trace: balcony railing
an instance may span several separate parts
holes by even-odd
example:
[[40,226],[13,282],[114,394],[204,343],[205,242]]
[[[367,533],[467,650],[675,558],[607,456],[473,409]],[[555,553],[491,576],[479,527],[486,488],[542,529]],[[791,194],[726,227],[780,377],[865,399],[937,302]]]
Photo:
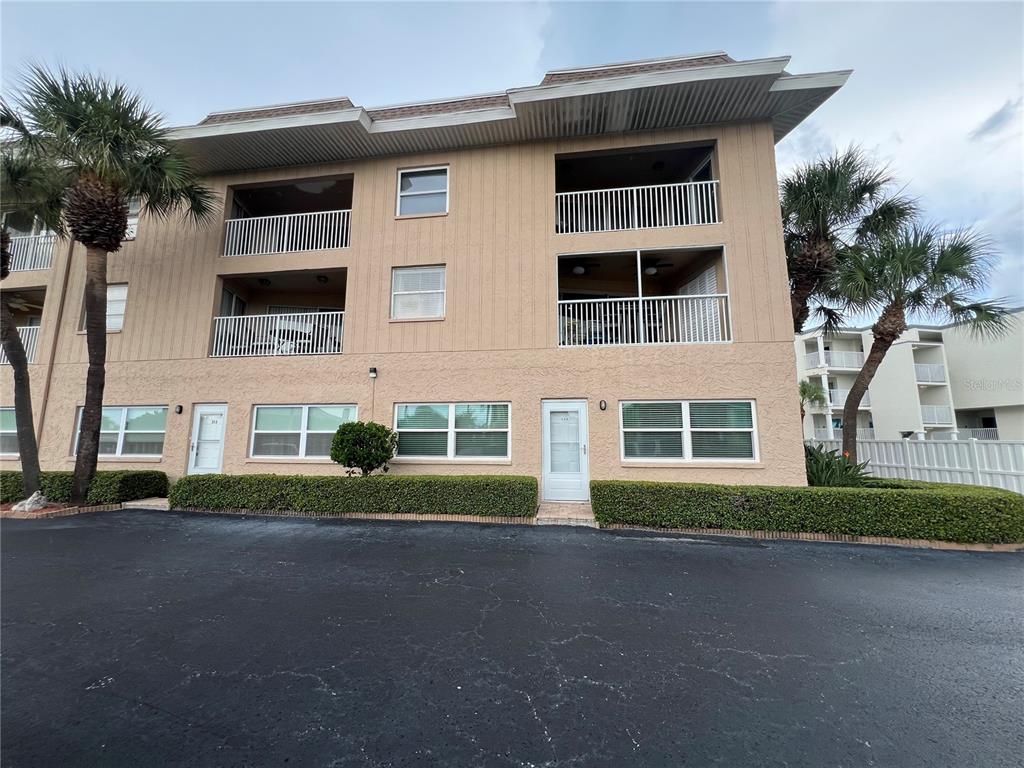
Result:
[[952,410],[949,406],[935,405],[922,405],[921,410],[922,420],[924,424],[935,424],[948,425],[953,423],[953,414]]
[[[26,353],[27,361],[30,363],[34,362],[37,346],[40,326],[24,326],[16,328],[20,337]],[[8,364],[9,362],[1,345],[0,348],[0,364]]]
[[[857,438],[868,440],[875,438],[875,433],[873,428],[857,428]],[[829,430],[824,427],[816,427],[814,430],[814,437],[818,440],[829,440]],[[842,440],[843,432],[842,428],[832,428],[833,437],[830,439]]]
[[732,341],[728,315],[727,294],[712,295],[558,301],[559,346],[594,346],[656,344],[711,343]]
[[50,268],[55,244],[57,239],[56,235],[20,236],[11,238],[10,250],[11,256],[10,271],[19,271],[45,270]]
[[224,256],[252,255],[345,248],[350,245],[351,219],[351,209],[318,212],[232,219],[226,221]]
[[860,369],[863,365],[864,359],[863,352],[849,351],[825,351],[823,359],[819,352],[813,352],[806,355],[805,362],[806,368],[817,368],[826,367]]
[[718,180],[709,181],[556,193],[556,234],[567,234],[685,226],[718,223]]
[[914,364],[916,381],[922,383],[946,383],[946,367],[942,364]]
[[954,433],[953,431],[939,432],[932,432],[928,434],[928,439],[935,440],[952,440],[955,438],[961,440],[975,439],[982,440],[999,440],[998,429],[994,428],[960,428]]
[[211,357],[223,357],[307,355],[340,354],[342,350],[344,311],[253,315],[215,317]]
[[[849,396],[850,390],[846,389],[828,389],[830,407],[834,409],[839,409],[843,408]],[[865,392],[859,405],[861,408],[870,406],[870,392]]]

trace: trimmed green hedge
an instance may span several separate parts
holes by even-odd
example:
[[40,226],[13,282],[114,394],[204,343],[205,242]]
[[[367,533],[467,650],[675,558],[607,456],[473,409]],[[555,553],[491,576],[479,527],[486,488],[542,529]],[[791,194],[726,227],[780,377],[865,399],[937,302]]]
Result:
[[[88,492],[87,503],[96,505],[117,503],[151,497],[166,497],[168,493],[168,480],[165,472],[149,470],[118,470],[114,471],[98,471]],[[48,500],[58,502],[68,502],[71,496],[73,473],[69,471],[41,472],[41,490]],[[1,471],[0,476],[0,503],[22,500],[25,495],[21,471]]]
[[266,475],[199,475],[183,477],[174,484],[169,498],[171,507],[212,510],[288,511],[327,516],[348,513],[443,514],[528,517],[535,515],[538,501],[537,478],[517,476],[472,476],[396,475],[360,477]]
[[707,528],[796,532],[943,540],[965,543],[1024,543],[1024,496],[1009,491],[977,486],[918,483],[910,481],[876,480],[868,487],[791,487],[735,486],[629,481],[591,481],[592,504],[596,519],[601,525],[616,524],[661,528]]

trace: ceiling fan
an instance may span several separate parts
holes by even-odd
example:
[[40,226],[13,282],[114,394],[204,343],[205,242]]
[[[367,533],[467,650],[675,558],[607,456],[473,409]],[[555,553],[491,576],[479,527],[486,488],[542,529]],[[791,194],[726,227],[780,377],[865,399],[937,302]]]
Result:
[[667,267],[673,266],[673,262],[670,261],[660,260],[656,257],[647,257],[641,259],[642,272],[646,275],[652,276],[657,274],[659,269]]
[[570,261],[574,262],[570,271],[575,275],[584,275],[590,270],[601,266],[601,262],[596,260],[571,259]]
[[7,299],[8,306],[12,311],[27,312],[33,310],[41,310],[44,305],[33,303],[22,297],[16,296],[12,296]]

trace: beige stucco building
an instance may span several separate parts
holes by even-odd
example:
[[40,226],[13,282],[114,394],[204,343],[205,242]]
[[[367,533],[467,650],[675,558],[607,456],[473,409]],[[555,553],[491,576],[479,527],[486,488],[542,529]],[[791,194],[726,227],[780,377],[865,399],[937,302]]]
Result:
[[[110,257],[106,405],[100,468],[156,467],[175,477],[191,472],[340,473],[327,457],[331,433],[344,419],[375,420],[399,429],[395,473],[520,473],[538,477],[546,500],[588,499],[588,479],[612,478],[802,485],[801,427],[793,393],[794,352],[776,183],[774,144],[842,85],[848,72],[790,76],[785,58],[739,62],[714,54],[548,73],[540,85],[456,100],[366,110],[342,99],[215,114],[173,134],[202,170],[224,206],[214,222],[200,228],[141,216],[121,250]],[[2,287],[21,297],[33,355],[31,375],[43,468],[71,469],[87,359],[81,324],[85,252],[20,225],[13,272]],[[5,410],[4,466],[16,465],[10,412]],[[4,366],[2,405],[12,404],[10,370]]]

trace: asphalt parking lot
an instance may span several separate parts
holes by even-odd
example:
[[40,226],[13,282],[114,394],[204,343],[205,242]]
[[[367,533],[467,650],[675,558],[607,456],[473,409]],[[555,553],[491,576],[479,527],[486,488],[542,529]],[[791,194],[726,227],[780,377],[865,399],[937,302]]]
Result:
[[1024,556],[1012,554],[942,552],[790,542],[715,541],[562,528],[241,518],[126,511],[44,521],[4,521],[0,525],[2,642],[2,765],[590,766],[665,765],[1020,766],[1024,751]]

